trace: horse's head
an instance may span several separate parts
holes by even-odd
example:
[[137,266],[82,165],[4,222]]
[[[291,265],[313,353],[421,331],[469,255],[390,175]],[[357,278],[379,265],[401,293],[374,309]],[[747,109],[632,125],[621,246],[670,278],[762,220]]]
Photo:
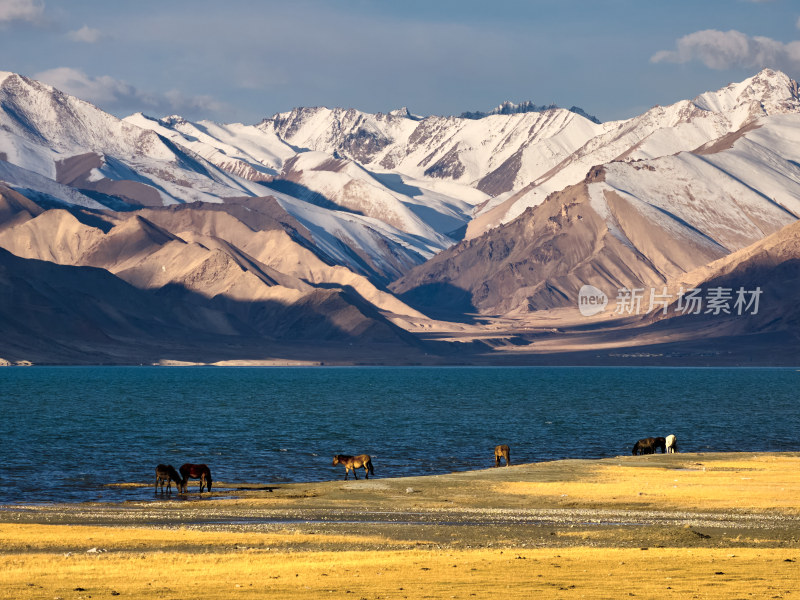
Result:
[[333,458],[333,466],[335,466],[339,464],[340,462],[340,455],[335,455]]

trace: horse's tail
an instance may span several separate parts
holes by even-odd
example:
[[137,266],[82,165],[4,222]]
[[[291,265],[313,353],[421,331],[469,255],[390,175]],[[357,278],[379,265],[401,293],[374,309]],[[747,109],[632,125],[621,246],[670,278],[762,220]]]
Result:
[[632,455],[636,455],[640,445],[638,441],[634,444],[632,451]]
[[370,474],[373,475],[374,475],[374,471],[372,463],[371,458],[367,461],[367,466]]

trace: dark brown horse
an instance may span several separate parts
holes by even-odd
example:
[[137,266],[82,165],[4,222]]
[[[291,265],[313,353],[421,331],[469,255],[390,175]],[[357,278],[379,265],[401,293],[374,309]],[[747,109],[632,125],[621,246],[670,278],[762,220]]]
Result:
[[183,479],[182,486],[182,491],[187,492],[187,484],[189,479],[199,479],[200,481],[199,492],[203,493],[203,488],[206,487],[209,492],[211,491],[212,483],[211,473],[209,467],[205,464],[192,464],[188,463],[182,465],[179,470]]
[[666,449],[666,439],[663,437],[650,437],[638,440],[634,445],[632,450],[632,454],[635,455],[655,454],[656,450],[660,448],[662,453],[665,453]]
[[181,477],[172,465],[159,464],[156,468],[156,475],[155,488],[157,492],[160,485],[160,490],[163,494],[165,482],[167,485],[167,492],[171,492],[171,485],[173,481],[176,483],[176,489],[179,493],[182,490],[183,482]]
[[495,459],[495,466],[498,467],[500,466],[500,459],[504,458],[506,467],[510,465],[510,449],[508,445],[503,444],[496,446],[494,451]]
[[349,473],[352,470],[355,479],[358,479],[356,471],[356,468],[365,468],[365,478],[368,479],[370,474],[374,475],[374,472],[370,456],[365,454],[356,456],[346,455],[335,455],[333,459],[333,465],[343,464],[346,470],[345,479],[346,481],[348,479]]

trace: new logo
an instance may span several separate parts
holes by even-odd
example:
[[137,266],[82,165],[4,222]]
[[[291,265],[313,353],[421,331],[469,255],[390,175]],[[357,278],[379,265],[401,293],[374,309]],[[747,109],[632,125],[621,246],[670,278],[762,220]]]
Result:
[[591,285],[583,285],[579,291],[578,300],[578,307],[582,316],[592,316],[598,314],[604,310],[608,303],[608,297],[603,291]]

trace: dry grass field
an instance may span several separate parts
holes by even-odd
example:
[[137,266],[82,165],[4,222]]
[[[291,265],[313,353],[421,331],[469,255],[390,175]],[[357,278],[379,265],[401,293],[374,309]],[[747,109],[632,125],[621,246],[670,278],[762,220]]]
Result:
[[[202,502],[158,501],[125,505],[64,505],[53,507],[8,507],[0,513],[0,598],[63,600],[110,598],[131,599],[324,598],[349,599],[452,598],[690,598],[711,599],[790,598],[800,596],[800,456],[794,454],[689,455],[619,458],[594,461],[558,461],[433,477],[289,485],[269,491],[242,492],[242,498]],[[594,515],[613,514],[607,522],[589,522]]]
[[684,461],[670,469],[666,467],[671,457],[652,456],[652,462],[659,462],[658,466],[643,466],[633,469],[631,459],[615,464],[600,460],[583,478],[566,481],[538,482],[508,482],[496,486],[496,492],[529,496],[553,496],[577,498],[584,502],[612,504],[634,501],[643,505],[662,507],[718,509],[780,509],[797,513],[800,509],[800,459],[792,455],[763,454],[754,456],[707,460],[709,455],[697,456],[696,460]]

